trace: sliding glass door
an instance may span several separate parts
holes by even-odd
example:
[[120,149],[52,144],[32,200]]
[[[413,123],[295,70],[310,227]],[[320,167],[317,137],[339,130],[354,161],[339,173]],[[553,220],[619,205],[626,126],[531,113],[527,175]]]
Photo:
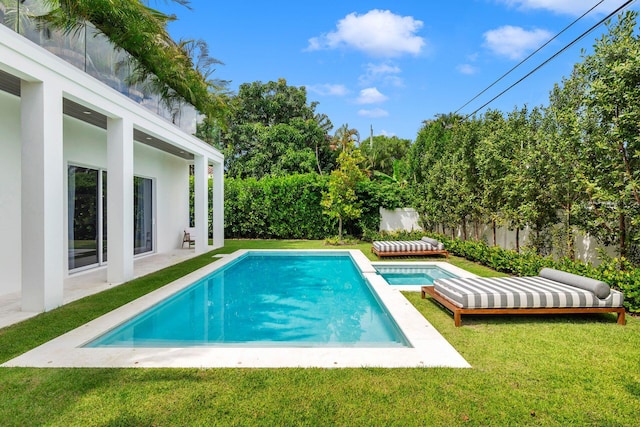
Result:
[[[74,166],[68,166],[68,267],[69,271],[93,267],[106,263],[107,259],[107,174],[105,170]],[[133,187],[134,193],[134,244],[132,249],[134,254],[140,254],[153,251],[154,242],[153,197],[153,180],[146,178],[134,177]]]
[[106,172],[95,169],[73,166],[69,166],[68,171],[68,266],[70,270],[101,264],[106,260],[106,225],[103,220],[106,208],[106,192]]

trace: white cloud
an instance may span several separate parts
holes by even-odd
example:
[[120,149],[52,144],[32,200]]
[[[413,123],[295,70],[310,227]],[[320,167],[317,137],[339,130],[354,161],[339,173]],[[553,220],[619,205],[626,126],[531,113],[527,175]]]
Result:
[[335,31],[330,32],[308,40],[309,44],[306,50],[312,51],[323,49],[333,49],[341,47],[347,47],[362,51],[369,55],[377,57],[396,57],[406,54],[418,55],[425,45],[425,41],[422,37],[416,36],[416,32],[422,28],[423,22],[415,19],[409,15],[405,17],[393,14],[390,10],[380,10],[374,9],[363,15],[352,13],[337,22]]
[[467,75],[472,75],[477,73],[478,69],[475,67],[469,64],[461,64],[456,67],[459,73]]
[[[592,7],[592,2],[586,2],[583,0],[498,0],[501,2],[509,6],[524,10],[541,9],[550,11],[559,14],[566,14],[576,16],[581,15]],[[613,2],[609,1],[604,3],[595,9],[596,12],[602,14],[611,12],[623,2]]]
[[362,89],[359,96],[356,101],[359,104],[370,104],[381,103],[387,100],[389,98],[379,92],[377,88],[373,87],[371,88]]
[[401,73],[401,70],[398,66],[387,63],[376,64],[368,63],[365,67],[365,73],[359,77],[359,83],[362,85],[369,85],[375,82],[380,82],[385,85],[400,87],[404,87],[404,80],[397,75]]
[[344,85],[340,84],[331,84],[327,83],[323,84],[310,85],[306,86],[309,91],[313,92],[322,96],[343,96],[349,93],[349,90]]
[[511,59],[520,59],[528,52],[538,47],[544,42],[551,38],[552,34],[545,30],[539,29],[528,31],[520,27],[511,26],[507,25],[485,32],[483,36],[485,40],[484,46],[500,56],[505,56]]
[[380,108],[376,108],[371,110],[363,109],[359,110],[358,113],[359,116],[371,118],[377,118],[386,117],[390,114],[385,110]]

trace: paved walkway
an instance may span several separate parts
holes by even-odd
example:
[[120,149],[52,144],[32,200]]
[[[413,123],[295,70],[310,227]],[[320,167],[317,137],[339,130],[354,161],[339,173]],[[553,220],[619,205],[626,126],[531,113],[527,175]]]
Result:
[[[64,281],[64,304],[71,302],[116,286],[106,281],[106,266],[82,272],[73,274]],[[141,257],[134,260],[134,277],[140,277],[174,264],[178,263],[195,256],[195,249],[176,249],[170,252]],[[0,295],[0,328],[19,322],[39,314],[38,312],[26,312],[20,310],[21,298],[20,292],[10,294]]]

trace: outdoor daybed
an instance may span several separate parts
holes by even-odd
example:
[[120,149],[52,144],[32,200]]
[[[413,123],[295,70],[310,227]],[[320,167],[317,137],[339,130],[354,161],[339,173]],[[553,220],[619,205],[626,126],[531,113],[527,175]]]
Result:
[[371,251],[379,257],[390,256],[404,256],[427,255],[444,255],[448,258],[449,252],[444,249],[444,245],[437,240],[427,237],[422,237],[422,240],[410,241],[374,241]]
[[453,313],[455,326],[461,326],[461,314],[548,314],[617,312],[617,324],[625,325],[625,310],[623,306],[623,294],[610,288],[606,283],[589,278],[553,269],[543,268],[538,276],[528,277],[480,278],[452,278],[435,280],[433,286],[422,286],[421,293],[423,300],[427,294]]

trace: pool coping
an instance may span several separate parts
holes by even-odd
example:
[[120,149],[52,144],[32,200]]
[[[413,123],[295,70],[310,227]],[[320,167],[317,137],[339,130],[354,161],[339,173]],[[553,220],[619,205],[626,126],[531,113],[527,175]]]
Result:
[[[38,367],[129,368],[133,367],[156,368],[166,367],[195,368],[278,368],[311,367],[329,368],[366,367],[402,368],[413,367],[436,367],[469,368],[469,364],[415,308],[395,287],[391,287],[376,271],[370,260],[360,250],[239,250],[116,309],[75,329],[0,365],[4,367]],[[238,347],[142,348],[84,348],[83,345],[137,314],[190,285],[202,277],[250,252],[348,252],[413,347],[252,347],[245,345]]]

